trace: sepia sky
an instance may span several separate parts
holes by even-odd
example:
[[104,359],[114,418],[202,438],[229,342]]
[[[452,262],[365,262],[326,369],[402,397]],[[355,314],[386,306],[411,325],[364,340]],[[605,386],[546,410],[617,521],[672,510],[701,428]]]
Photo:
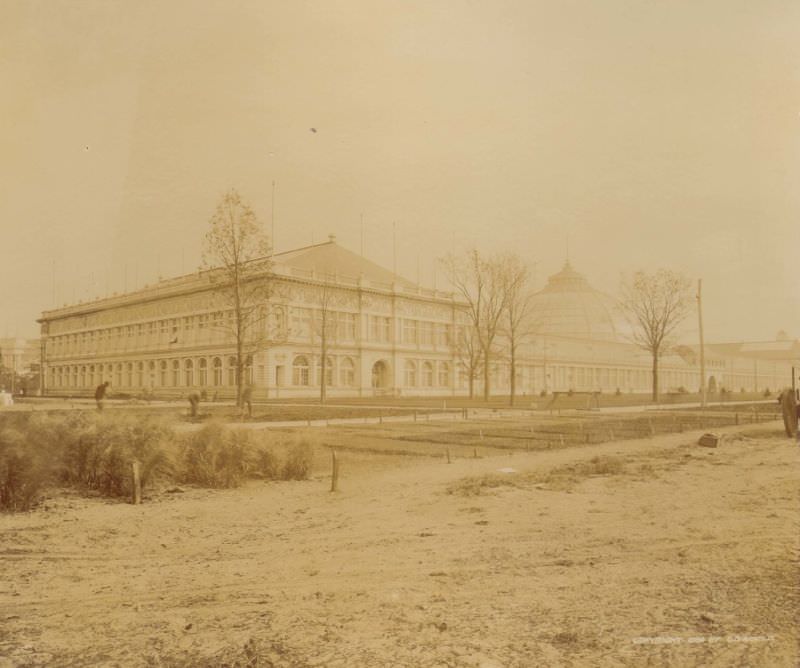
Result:
[[[341,244],[359,253],[364,214],[364,254],[391,269],[393,220],[397,225],[398,270],[411,279],[444,287],[441,268],[434,277],[435,259],[453,249],[513,250],[531,262],[538,286],[563,265],[568,245],[571,262],[595,287],[616,294],[622,272],[665,266],[703,280],[706,340],[771,340],[780,328],[800,338],[800,3],[795,0],[412,0],[282,1],[0,0],[0,335],[35,336],[42,309],[136,287],[196,268],[208,219],[223,191],[235,186],[270,230],[272,181],[276,181],[275,218],[277,251],[321,241],[334,232]],[[683,336],[693,342],[697,331],[692,319]]]

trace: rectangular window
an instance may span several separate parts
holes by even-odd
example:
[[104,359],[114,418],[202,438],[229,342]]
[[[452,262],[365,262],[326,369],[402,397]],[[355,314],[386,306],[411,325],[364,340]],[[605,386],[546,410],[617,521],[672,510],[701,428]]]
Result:
[[292,308],[291,320],[292,324],[291,328],[293,337],[296,338],[308,339],[311,335],[311,310],[306,308]]
[[419,341],[421,345],[428,345],[428,346],[433,344],[433,322],[421,321],[419,323]]
[[437,323],[436,328],[436,342],[437,346],[447,347],[451,345],[452,336],[451,335],[451,325],[443,323]]
[[418,324],[416,320],[404,319],[403,324],[403,343],[407,344],[416,345],[418,341]]
[[356,339],[356,314],[352,313],[338,313],[338,329],[339,340],[352,341]]

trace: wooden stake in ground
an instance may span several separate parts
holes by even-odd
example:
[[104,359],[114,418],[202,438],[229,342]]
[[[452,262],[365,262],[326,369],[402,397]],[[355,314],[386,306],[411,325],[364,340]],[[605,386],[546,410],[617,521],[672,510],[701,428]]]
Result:
[[451,457],[449,448],[446,449],[446,453],[447,463],[450,464],[451,462]]
[[140,463],[137,459],[132,462],[132,502],[135,506],[141,504],[141,486]]
[[332,463],[331,492],[336,492],[338,489],[339,464],[335,450],[331,450],[332,458]]

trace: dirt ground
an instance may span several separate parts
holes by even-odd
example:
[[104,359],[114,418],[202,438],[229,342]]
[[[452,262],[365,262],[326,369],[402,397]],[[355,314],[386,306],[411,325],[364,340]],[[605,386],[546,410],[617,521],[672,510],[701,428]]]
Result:
[[340,491],[330,494],[325,453],[320,451],[316,477],[308,482],[253,483],[236,490],[162,490],[138,506],[62,494],[32,513],[0,516],[0,666],[482,666],[796,666],[798,662],[798,456],[800,449],[771,424],[725,429],[727,437],[716,450],[696,446],[697,432],[542,452],[503,452],[477,458],[396,457],[366,452],[342,451]]

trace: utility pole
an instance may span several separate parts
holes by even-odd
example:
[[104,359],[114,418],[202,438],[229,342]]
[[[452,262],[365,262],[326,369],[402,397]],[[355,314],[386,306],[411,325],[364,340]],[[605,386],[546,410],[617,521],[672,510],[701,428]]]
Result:
[[696,296],[698,305],[699,338],[700,340],[700,364],[701,384],[700,388],[701,392],[701,407],[706,408],[706,393],[705,370],[704,343],[702,309],[702,297],[701,293],[702,289],[702,279],[698,279],[698,287]]

